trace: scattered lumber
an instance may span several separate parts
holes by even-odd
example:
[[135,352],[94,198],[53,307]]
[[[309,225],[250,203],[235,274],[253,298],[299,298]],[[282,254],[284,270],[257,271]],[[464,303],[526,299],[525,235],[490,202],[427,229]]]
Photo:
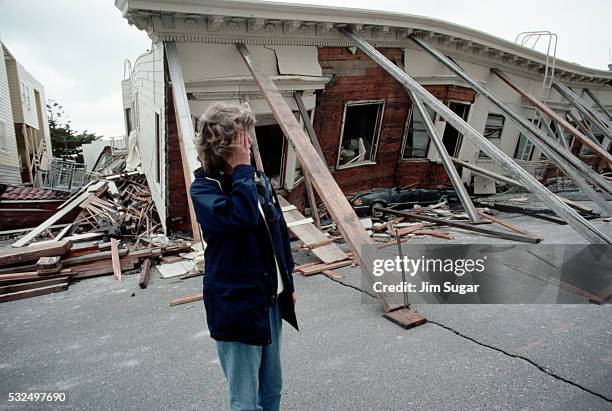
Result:
[[492,221],[515,232],[527,235],[542,240],[541,236],[536,235],[525,229],[518,227],[507,222],[501,219],[488,214],[481,211],[477,211],[479,215]]
[[175,299],[170,302],[170,306],[174,306],[193,302],[201,300],[203,300],[203,293],[199,292],[201,293],[197,293],[181,297]]
[[331,270],[351,265],[356,263],[353,259],[348,259],[342,261],[329,264],[316,264],[306,267],[298,269],[300,273],[305,276],[315,275],[327,270]]
[[51,257],[66,254],[70,249],[72,244],[70,240],[65,239],[60,241],[55,241],[44,244],[34,245],[26,247],[14,248],[7,248],[3,250],[0,250],[0,266],[13,265],[32,261],[36,261],[41,257]]
[[36,267],[38,274],[42,276],[51,274],[55,274],[62,270],[63,265],[60,256],[54,256],[52,257],[40,257],[37,262]]
[[[46,294],[64,291],[68,289],[68,279],[65,277],[63,277],[63,281],[55,284],[45,285],[40,284],[45,281],[54,281],[52,280],[44,280],[37,283],[38,287],[34,288],[21,289],[17,291],[0,294],[0,303],[33,297]],[[8,287],[13,287],[11,286],[5,286]]]
[[379,208],[381,211],[392,214],[399,215],[412,219],[434,223],[440,225],[446,225],[451,227],[463,229],[467,231],[475,232],[509,240],[531,243],[539,243],[540,239],[535,238],[519,234],[497,231],[482,227],[463,223],[426,216],[421,213],[419,214],[385,208]]
[[152,258],[145,258],[145,259],[142,265],[141,270],[139,277],[139,285],[141,289],[143,289],[147,288],[149,281],[149,275],[152,262]]
[[113,270],[114,274],[118,281],[122,281],[122,273],[120,264],[119,259],[120,259],[119,254],[119,247],[117,239],[113,238],[111,240],[111,258]]

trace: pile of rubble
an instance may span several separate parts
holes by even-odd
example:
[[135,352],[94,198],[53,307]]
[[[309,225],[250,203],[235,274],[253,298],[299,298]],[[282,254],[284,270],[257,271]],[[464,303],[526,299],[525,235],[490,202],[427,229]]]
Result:
[[[101,275],[113,275],[120,281],[123,274],[140,273],[139,283],[141,288],[146,288],[149,280],[149,271],[154,261],[165,263],[159,266],[162,277],[188,274],[199,275],[192,262],[196,252],[201,252],[201,246],[182,239],[169,239],[165,235],[144,175],[138,172],[130,172],[99,178],[91,181],[60,205],[52,216],[35,228],[27,230],[23,235],[0,252],[0,303],[65,290],[71,282]],[[71,223],[58,224],[66,215],[77,215]],[[176,270],[176,262],[181,262],[182,269]],[[187,259],[176,255],[183,254]]]

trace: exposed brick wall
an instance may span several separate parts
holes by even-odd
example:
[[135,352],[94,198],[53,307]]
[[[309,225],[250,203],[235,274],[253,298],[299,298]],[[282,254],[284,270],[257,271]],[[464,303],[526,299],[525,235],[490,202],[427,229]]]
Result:
[[172,87],[168,81],[166,81],[165,127],[166,129],[166,162],[167,190],[167,226],[170,232],[175,231],[191,231],[191,227],[185,182],[183,172],[177,126],[172,93]]
[[[350,101],[385,99],[385,111],[383,117],[375,165],[365,165],[333,172],[334,177],[345,194],[349,194],[357,191],[394,186],[406,186],[420,181],[420,187],[431,187],[450,186],[451,184],[442,165],[434,163],[426,159],[401,160],[401,149],[407,117],[411,106],[410,98],[402,86],[360,50],[353,54],[347,47],[321,47],[318,52],[319,59],[324,75],[334,75],[333,79],[317,97],[314,128],[319,140],[328,165],[335,167],[337,158],[341,129],[342,117],[345,104]],[[427,86],[425,88],[445,103],[451,100],[457,101],[474,102],[475,92],[468,88],[452,85]],[[380,48],[379,51],[392,61],[402,60],[402,48]],[[290,194],[290,200],[300,205],[306,204],[304,188],[300,187]]]

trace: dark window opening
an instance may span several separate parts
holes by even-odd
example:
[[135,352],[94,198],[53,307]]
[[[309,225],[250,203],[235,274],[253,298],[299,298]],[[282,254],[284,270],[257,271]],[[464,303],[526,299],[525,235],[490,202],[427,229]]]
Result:
[[131,110],[130,108],[126,108],[125,111],[125,117],[127,132],[128,137],[129,135],[133,129],[132,125]]
[[384,106],[384,101],[379,102],[357,103],[348,103],[345,107],[344,120],[342,131],[338,161],[338,167],[374,162],[375,158]]
[[157,158],[156,165],[155,180],[158,184],[161,179],[161,168],[162,164],[161,159],[161,144],[160,115],[157,113],[155,113],[155,150]]
[[[443,143],[449,155],[454,157],[458,156],[462,141],[462,134],[457,131],[454,127],[447,123],[444,131],[443,138]],[[469,113],[470,106],[466,104],[452,102],[448,105],[451,110],[465,121],[467,120]]]
[[[410,119],[405,139],[404,148],[402,154],[402,159],[419,158],[426,158],[429,146],[430,138],[429,134],[426,129],[423,119],[421,116],[419,111],[413,108],[410,115]],[[426,109],[433,123],[435,119],[435,112],[428,107]]]
[[264,171],[271,179],[275,187],[281,187],[283,183],[282,178],[284,174],[284,151],[285,139],[281,128],[276,124],[259,126],[255,127],[255,132],[263,165]]

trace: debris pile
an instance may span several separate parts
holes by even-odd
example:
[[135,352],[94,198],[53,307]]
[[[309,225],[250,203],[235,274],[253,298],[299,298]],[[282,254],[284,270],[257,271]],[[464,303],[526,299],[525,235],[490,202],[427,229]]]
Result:
[[[130,172],[100,178],[90,182],[57,207],[54,214],[35,228],[24,230],[25,234],[0,252],[0,302],[9,301],[66,290],[71,282],[97,276],[114,275],[118,281],[124,274],[140,272],[139,286],[146,289],[149,279],[149,271],[154,261],[177,263],[177,257],[184,268],[178,275],[199,275],[190,259],[195,259],[195,252],[201,252],[201,246],[182,239],[170,239],[165,236],[144,175],[138,172]],[[58,224],[67,215],[76,216],[71,223]],[[160,271],[168,271],[168,264],[161,264]],[[187,259],[174,256],[185,252]]]

